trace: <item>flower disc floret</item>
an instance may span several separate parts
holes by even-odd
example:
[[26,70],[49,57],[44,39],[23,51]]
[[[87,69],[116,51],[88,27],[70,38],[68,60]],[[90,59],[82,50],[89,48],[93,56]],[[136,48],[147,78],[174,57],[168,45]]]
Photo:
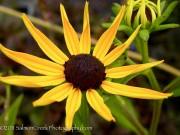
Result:
[[70,58],[67,62],[66,61],[64,66],[65,68],[64,74],[65,72],[66,81],[67,81],[73,84],[73,87],[78,88],[79,88],[84,91],[85,90],[91,89],[95,89],[99,87],[104,79],[105,79],[105,68],[101,61],[99,60],[95,57],[89,54],[78,54],[80,55],[75,55]]

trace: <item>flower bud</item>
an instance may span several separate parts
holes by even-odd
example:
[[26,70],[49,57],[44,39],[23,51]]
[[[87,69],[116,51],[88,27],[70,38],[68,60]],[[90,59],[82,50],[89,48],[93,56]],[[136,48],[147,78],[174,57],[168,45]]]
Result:
[[125,14],[124,19],[127,25],[131,27],[135,28],[140,24],[142,24],[142,28],[145,29],[149,28],[151,25],[155,20],[158,16],[159,15],[161,14],[159,10],[160,10],[160,0],[158,0],[157,5],[151,1],[147,0],[128,0],[127,3],[126,13]]

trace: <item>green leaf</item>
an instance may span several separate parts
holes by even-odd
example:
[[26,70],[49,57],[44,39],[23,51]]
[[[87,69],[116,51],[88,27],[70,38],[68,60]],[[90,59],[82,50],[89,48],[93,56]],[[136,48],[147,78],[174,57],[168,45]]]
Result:
[[176,28],[180,27],[180,25],[178,24],[162,24],[164,25],[159,25],[157,28],[150,32],[159,31],[172,28]]
[[[123,31],[129,36],[134,32],[134,31],[135,30],[130,27],[121,23],[118,28],[118,31]],[[112,23],[104,23],[101,25],[105,28],[109,28],[110,27]]]
[[112,68],[118,67],[124,65],[125,61],[126,63],[127,55],[127,51],[124,52],[124,53],[111,64],[108,66]]
[[180,95],[180,76],[177,77],[163,89],[163,92],[171,92],[174,94],[171,96],[175,97],[179,97]]
[[[116,118],[117,122],[118,123],[128,129],[139,135],[142,134],[147,135],[147,131],[140,123],[137,117],[137,115],[134,109],[132,102],[128,99],[127,98],[115,95],[113,95],[107,100],[105,102],[106,104],[110,109],[112,113]],[[102,97],[104,98],[103,94]],[[107,99],[106,96],[104,97]]]
[[[14,102],[10,107],[8,111],[7,118],[8,118],[7,122],[5,126],[10,127],[15,125],[15,123],[16,119],[20,104],[21,104],[23,97],[22,93],[20,96],[18,96]],[[13,130],[5,130],[4,133],[4,135],[13,135]]]
[[124,44],[116,37],[115,38],[113,42],[114,45],[117,46]]
[[167,2],[166,0],[162,1],[160,4],[161,12],[163,12],[165,8],[165,6]]
[[122,84],[126,84],[127,83],[134,78],[139,75],[141,75],[142,72],[140,72],[130,75],[127,76],[122,78],[117,79],[113,79],[113,83],[114,82]]
[[134,32],[134,31],[135,30],[130,27],[126,25],[121,25],[123,24],[119,25],[118,30],[119,31],[123,31],[129,36]]
[[112,7],[112,10],[116,16],[118,14],[120,9],[121,9],[121,5],[120,5],[116,3],[114,3]]
[[155,31],[155,29],[157,29],[161,23],[165,21],[169,16],[172,12],[176,6],[178,2],[176,1],[175,1],[171,3],[170,4],[162,15],[156,19],[153,23],[150,28],[150,31]]
[[180,84],[178,84],[172,91],[173,93],[173,97],[179,97],[180,95]]
[[3,126],[4,118],[5,113],[2,113],[0,116],[0,126]]
[[[76,113],[73,120],[74,127],[77,128],[76,130],[78,130],[79,127],[79,131],[83,133],[85,135],[91,135],[91,131],[89,131],[93,129],[89,126],[89,108],[88,108],[89,106],[87,102],[86,96],[85,92],[81,93],[83,94],[82,97],[81,105],[79,109]],[[89,128],[89,130],[80,130],[84,128]],[[72,129],[73,131],[73,128]]]

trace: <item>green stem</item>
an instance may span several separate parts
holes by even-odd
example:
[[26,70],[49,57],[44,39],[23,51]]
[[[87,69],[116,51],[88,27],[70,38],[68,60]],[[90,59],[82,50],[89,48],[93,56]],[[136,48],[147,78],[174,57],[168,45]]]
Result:
[[[163,100],[157,100],[159,101],[154,101],[153,110],[153,114],[150,127],[149,135],[155,135],[157,130],[158,123],[160,118],[161,111]],[[142,62],[144,63],[148,63],[149,61],[148,45],[148,41],[145,41],[139,38],[141,44],[142,50],[141,48]],[[149,70],[146,75],[151,85],[154,90],[160,91],[160,87],[155,75],[154,74],[152,70],[153,69],[149,69]]]
[[[10,85],[6,85],[5,89],[6,93],[6,96],[4,106],[5,113],[3,122],[3,126],[7,126],[8,119],[10,118],[8,118],[9,114],[8,116],[9,111],[10,103],[11,96]],[[3,131],[0,131],[0,134],[4,134],[5,130],[1,130]]]
[[141,42],[142,54],[141,53],[142,57],[142,62],[144,63],[148,63],[149,61],[149,57],[148,46],[148,42],[141,39],[140,38]]
[[[152,118],[151,123],[149,134],[150,135],[155,135],[157,131],[157,127],[159,122],[161,111],[163,100],[156,100],[158,101],[154,101],[153,110],[153,114]],[[154,90],[160,91],[160,87],[156,78],[152,70],[153,69],[150,69],[147,75],[148,79],[149,80],[151,85]]]
[[151,85],[154,90],[160,91],[160,87],[158,82],[156,78],[152,69],[149,69],[147,73],[147,76],[149,81]]
[[154,101],[153,112],[153,114],[150,127],[149,134],[150,135],[156,135],[157,129],[158,124],[159,122],[161,111],[163,100],[157,100],[159,101]]
[[128,63],[130,65],[135,65],[136,63],[128,57],[126,61],[126,63]]
[[6,85],[6,98],[4,107],[5,111],[4,124],[5,126],[8,120],[8,112],[10,104],[11,95],[10,90],[10,85]]

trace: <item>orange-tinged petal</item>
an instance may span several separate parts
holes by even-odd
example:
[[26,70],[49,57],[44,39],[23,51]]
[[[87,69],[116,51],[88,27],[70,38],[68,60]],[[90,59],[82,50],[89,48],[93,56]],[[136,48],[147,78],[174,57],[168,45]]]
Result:
[[65,124],[68,131],[71,130],[73,122],[73,118],[75,113],[79,108],[81,104],[82,94],[80,90],[81,89],[76,89],[76,88],[72,90],[74,91],[70,93],[67,99],[66,106],[66,113]]
[[89,19],[88,6],[88,2],[86,1],[84,12],[84,19],[83,26],[83,30],[80,40],[80,53],[82,53],[89,54],[90,52],[91,43],[90,38],[90,28]]
[[142,88],[138,87],[130,86],[125,85],[112,82],[107,81],[103,81],[101,85],[101,86],[105,91],[109,93],[114,94],[130,97],[134,98],[147,99],[162,99],[167,98],[173,94],[170,93],[163,93],[152,90],[146,88]]
[[63,25],[64,35],[67,47],[71,55],[75,55],[79,54],[80,49],[79,48],[79,41],[78,36],[74,29],[70,23],[67,16],[66,12],[63,5],[61,4],[60,3],[60,8],[62,21]]
[[102,59],[107,53],[114,39],[119,25],[121,21],[125,11],[125,6],[122,6],[121,10],[120,11],[115,19],[112,24],[111,27],[104,32],[98,41],[95,47],[93,52],[93,56],[97,57],[98,59],[102,60]]
[[60,65],[45,59],[40,58],[29,54],[13,51],[8,49],[4,47],[0,44],[0,49],[6,56],[19,63],[25,66],[31,70],[38,73],[45,75],[56,75],[54,76],[65,74],[63,73],[64,71],[64,67]]
[[125,50],[129,47],[134,39],[138,33],[139,30],[141,26],[140,24],[133,33],[123,45],[119,46],[114,49],[103,58],[101,59],[103,60],[101,60],[105,67],[106,66],[110,64],[116,60]]
[[68,83],[63,83],[65,84],[62,84],[52,89],[47,92],[39,99],[33,102],[33,106],[42,106],[50,104],[56,101],[60,102],[61,101],[63,100],[69,95],[73,88],[72,84]]
[[15,75],[17,76],[10,76],[4,77],[0,77],[0,81],[8,84],[13,85],[25,87],[39,87],[52,86],[57,85],[65,81],[65,77],[64,75],[54,76],[19,76]]
[[112,115],[110,110],[109,109],[105,104],[102,98],[95,90],[91,89],[89,89],[86,93],[87,100],[91,107],[101,116],[106,120],[109,121],[115,121],[115,119]]
[[115,78],[121,78],[129,75],[132,74],[139,72],[152,67],[157,65],[163,62],[163,59],[162,61],[152,62],[153,63],[139,64],[127,66],[118,67],[114,68],[108,69],[104,72],[106,72],[106,77]]
[[40,31],[33,25],[25,14],[22,14],[22,18],[24,22],[24,23],[31,34],[38,44],[39,46],[42,50],[48,57],[54,61],[59,64],[63,64],[69,59],[55,44],[51,41]]

